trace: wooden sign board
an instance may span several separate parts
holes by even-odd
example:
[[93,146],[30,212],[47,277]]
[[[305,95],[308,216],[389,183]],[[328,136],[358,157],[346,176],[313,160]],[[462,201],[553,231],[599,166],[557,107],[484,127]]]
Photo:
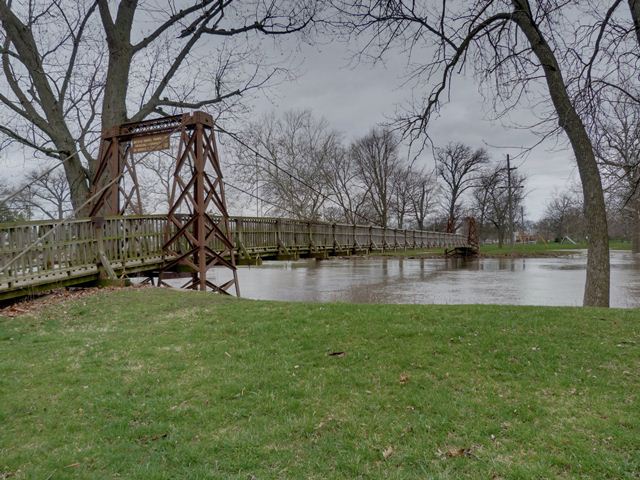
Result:
[[139,153],[156,151],[165,150],[170,148],[170,138],[169,134],[156,134],[154,135],[149,135],[138,137],[134,137],[132,140],[132,153]]

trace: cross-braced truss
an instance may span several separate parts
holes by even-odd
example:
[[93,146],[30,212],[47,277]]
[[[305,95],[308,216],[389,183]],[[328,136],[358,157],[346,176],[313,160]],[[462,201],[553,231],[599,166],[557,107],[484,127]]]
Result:
[[[214,136],[212,118],[208,115],[198,112],[183,122],[171,194],[170,209],[168,215],[169,225],[173,227],[165,244],[165,250],[168,255],[175,256],[174,260],[167,265],[166,270],[185,270],[191,273],[191,278],[182,288],[205,290],[209,289],[228,294],[232,287],[239,296],[236,266],[222,178],[217,148]],[[217,286],[206,277],[206,271],[215,266],[223,266],[232,271],[232,278]]]
[[[141,198],[132,145],[134,140],[145,139],[179,132],[179,147],[175,165],[165,241],[163,250],[168,261],[159,273],[159,284],[165,284],[168,277],[185,276],[189,277],[183,288],[214,291],[227,294],[234,290],[236,295],[240,295],[232,240],[218,153],[213,130],[213,118],[204,112],[195,113],[125,124],[105,131],[102,136],[98,166],[94,179],[92,197],[96,197],[90,209],[91,217],[100,217],[130,213],[141,213]],[[214,266],[224,266],[231,274],[231,278],[217,285],[207,277],[207,271]]]
[[122,141],[119,128],[113,128],[105,131],[101,139],[98,168],[94,176],[93,187],[93,196],[97,197],[93,202],[90,212],[91,217],[110,215],[123,215],[127,213],[142,214],[142,205],[137,175],[130,141]]

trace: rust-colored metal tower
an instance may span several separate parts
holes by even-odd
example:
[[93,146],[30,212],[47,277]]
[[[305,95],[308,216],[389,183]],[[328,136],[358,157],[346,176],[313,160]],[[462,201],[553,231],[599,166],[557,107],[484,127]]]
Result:
[[[181,270],[191,274],[191,278],[182,288],[205,290],[209,289],[222,293],[227,293],[234,287],[236,295],[240,296],[235,263],[234,246],[232,240],[218,153],[213,130],[213,118],[204,112],[196,112],[191,115],[183,116],[180,135],[180,144],[177,156],[168,218],[169,222],[175,229],[170,231],[164,247],[166,253],[175,257],[160,274],[161,283],[164,271]],[[219,286],[207,279],[206,273],[209,268],[217,265],[227,267],[232,273],[232,278]],[[213,217],[212,210],[218,215]]]
[[479,234],[476,219],[470,216],[465,219],[467,226],[467,242],[469,246],[477,252],[479,249]]
[[[190,279],[181,287],[196,290],[210,290],[227,294],[234,290],[236,295],[240,295],[235,262],[235,255],[225,197],[223,180],[213,128],[213,118],[204,111],[145,121],[125,124],[103,131],[98,166],[94,178],[92,196],[96,197],[90,209],[91,217],[100,217],[130,213],[141,213],[141,199],[134,154],[168,148],[170,134],[179,133],[179,145],[173,177],[173,182],[163,249],[168,261],[159,273],[159,284],[166,284],[167,277],[186,276]],[[213,266],[223,266],[231,272],[231,278],[218,286],[207,278],[207,271]]]

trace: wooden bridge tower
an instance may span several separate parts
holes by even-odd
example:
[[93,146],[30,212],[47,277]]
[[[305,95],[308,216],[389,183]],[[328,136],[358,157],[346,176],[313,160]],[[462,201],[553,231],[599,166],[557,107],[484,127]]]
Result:
[[[163,248],[164,255],[169,259],[158,275],[160,284],[166,284],[167,277],[185,276],[190,278],[181,288],[200,290],[210,290],[227,294],[233,289],[236,295],[240,295],[228,214],[225,197],[223,180],[213,128],[213,118],[205,112],[195,112],[139,122],[128,123],[106,130],[102,133],[98,165],[94,177],[91,198],[95,197],[90,209],[90,216],[96,219],[128,213],[141,213],[142,204],[134,154],[141,154],[169,148],[171,134],[179,134],[179,145],[174,168],[167,226]],[[230,271],[231,279],[217,286],[207,278],[207,271],[214,266],[222,266]]]

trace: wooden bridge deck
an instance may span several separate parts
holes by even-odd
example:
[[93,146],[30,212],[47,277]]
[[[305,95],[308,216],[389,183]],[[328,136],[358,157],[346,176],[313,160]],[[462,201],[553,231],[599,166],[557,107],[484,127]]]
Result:
[[[166,256],[163,249],[168,227],[167,217],[162,215],[112,217],[105,220],[101,235],[97,235],[91,219],[81,219],[63,222],[37,221],[20,223],[0,224],[0,300],[22,296],[53,288],[82,284],[98,280],[100,276],[100,253],[104,253],[115,272],[121,277],[156,272],[175,257]],[[324,258],[331,255],[349,255],[355,253],[413,248],[465,247],[468,241],[464,235],[427,231],[407,230],[357,225],[347,225],[274,218],[235,217],[230,220],[231,235],[235,242],[237,263],[257,264],[263,259],[293,259],[304,257]],[[211,249],[221,251],[221,246],[213,243]]]

